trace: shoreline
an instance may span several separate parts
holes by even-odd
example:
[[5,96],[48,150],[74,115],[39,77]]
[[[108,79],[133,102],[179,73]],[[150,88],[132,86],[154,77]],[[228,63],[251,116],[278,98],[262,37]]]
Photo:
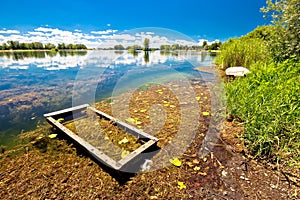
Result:
[[0,52],[6,52],[10,53],[19,52],[52,52],[67,51],[86,51],[95,50],[93,49],[64,49],[56,51],[47,49],[23,49],[25,50],[21,49],[16,49],[18,50],[0,50]]

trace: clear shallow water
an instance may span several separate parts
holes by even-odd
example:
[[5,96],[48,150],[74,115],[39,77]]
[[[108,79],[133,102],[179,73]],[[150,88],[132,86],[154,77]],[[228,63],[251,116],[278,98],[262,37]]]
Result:
[[23,131],[34,129],[39,121],[44,121],[43,114],[49,112],[70,107],[75,104],[88,103],[92,103],[117,94],[131,89],[135,89],[146,83],[161,83],[184,77],[188,79],[193,78],[202,78],[207,81],[213,76],[208,73],[200,73],[193,68],[196,66],[211,66],[212,57],[204,53],[188,52],[181,52],[174,54],[165,54],[159,51],[146,53],[143,52],[133,55],[126,52],[104,51],[71,51],[67,52],[0,52],[0,145],[5,145],[13,141],[14,137]]

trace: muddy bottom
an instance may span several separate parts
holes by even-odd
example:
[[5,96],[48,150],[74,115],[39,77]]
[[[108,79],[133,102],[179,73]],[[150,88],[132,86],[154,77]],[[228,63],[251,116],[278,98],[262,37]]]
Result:
[[[94,107],[109,114],[118,110],[117,117],[126,121],[129,117],[136,120],[129,120],[132,125],[137,127],[160,138],[159,147],[163,150],[153,157],[152,164],[150,171],[137,173],[126,181],[122,183],[112,176],[89,157],[67,141],[60,137],[51,139],[47,135],[53,133],[49,125],[42,125],[34,131],[21,136],[20,145],[13,149],[0,154],[0,199],[295,199],[299,198],[300,188],[299,170],[275,168],[252,159],[248,156],[242,142],[239,138],[243,133],[243,129],[238,123],[224,122],[224,128],[219,138],[209,141],[204,139],[210,123],[210,117],[207,113],[211,112],[208,87],[200,82],[194,81],[193,88],[199,108],[202,114],[199,116],[192,140],[182,154],[168,149],[174,149],[187,141],[176,134],[180,128],[180,122],[183,106],[192,114],[189,99],[179,101],[174,92],[166,87],[158,85],[150,86],[134,92],[127,98],[126,96],[97,103]],[[203,145],[207,147],[204,156],[200,157],[199,153],[203,149]],[[188,133],[188,128],[193,128],[193,123],[186,123],[185,129]],[[180,163],[170,163],[169,157],[178,159]],[[130,99],[127,108],[122,108],[126,99]],[[150,120],[154,116],[160,121]],[[122,136],[115,141],[122,141]],[[160,123],[161,119],[165,123]]]

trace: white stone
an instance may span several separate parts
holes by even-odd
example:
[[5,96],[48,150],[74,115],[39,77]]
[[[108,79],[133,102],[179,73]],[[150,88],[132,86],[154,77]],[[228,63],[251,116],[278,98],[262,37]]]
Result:
[[229,76],[244,76],[248,73],[250,73],[250,71],[246,68],[241,66],[237,66],[235,67],[230,67],[225,70],[226,75]]

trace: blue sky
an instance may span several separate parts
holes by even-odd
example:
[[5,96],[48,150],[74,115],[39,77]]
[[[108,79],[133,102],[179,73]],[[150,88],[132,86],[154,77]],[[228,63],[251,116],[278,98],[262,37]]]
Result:
[[[159,27],[172,29],[187,35],[197,41],[205,40],[212,41],[217,40],[224,41],[229,38],[244,35],[260,25],[268,24],[259,10],[265,4],[265,0],[216,0],[212,1],[194,0],[163,0],[139,1],[135,0],[125,1],[116,1],[112,0],[108,1],[84,0],[64,0],[60,1],[54,0],[25,0],[1,1],[0,24],[0,42],[10,38],[9,36],[14,35],[11,39],[16,39],[29,41],[28,37],[33,37],[30,39],[44,39],[36,37],[46,33],[52,37],[50,28],[58,35],[61,30],[67,38],[67,32],[77,33],[73,37],[81,37],[82,40],[74,40],[79,42],[85,39],[92,41],[100,41],[103,35],[115,34],[127,30],[143,27]],[[49,28],[49,30],[38,31],[42,28]],[[30,34],[30,32],[40,32]]]

